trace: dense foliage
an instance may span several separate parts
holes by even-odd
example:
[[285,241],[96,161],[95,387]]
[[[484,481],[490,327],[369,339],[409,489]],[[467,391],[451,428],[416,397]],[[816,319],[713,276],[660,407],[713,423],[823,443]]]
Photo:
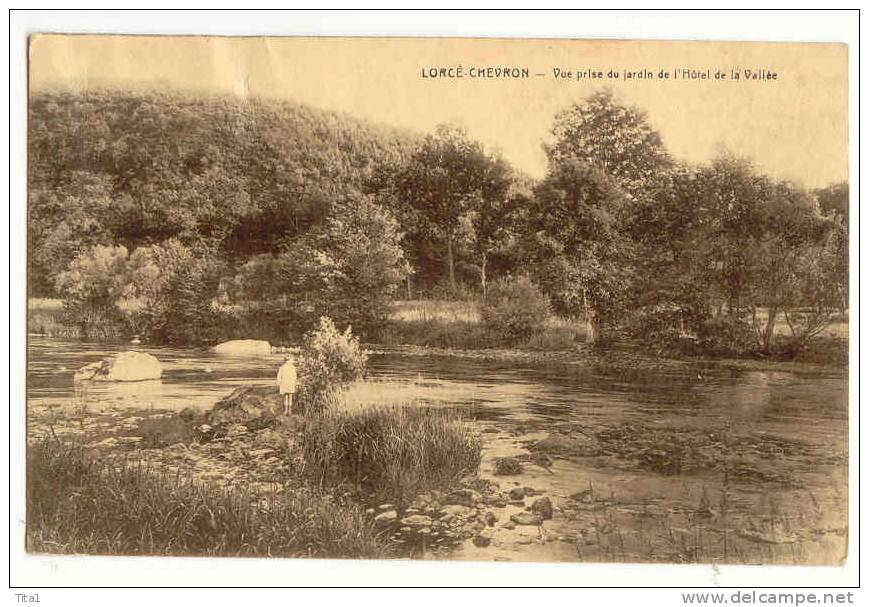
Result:
[[516,340],[529,337],[542,328],[550,313],[549,300],[527,276],[521,276],[516,278],[500,279],[492,284],[485,297],[480,310],[483,323],[492,330],[510,340]]
[[174,93],[89,91],[85,92],[41,92],[31,97],[29,115],[29,185],[30,288],[34,294],[51,294],[54,278],[77,254],[93,244],[123,245],[129,250],[175,238],[185,245],[205,244],[216,253],[234,260],[277,250],[288,240],[300,236],[329,216],[332,205],[359,194],[377,165],[397,163],[411,153],[416,140],[404,133],[363,123],[346,116],[314,109],[296,103],[195,97]]
[[137,334],[156,343],[205,343],[237,335],[288,340],[299,336],[325,313],[364,329],[382,322],[392,294],[407,269],[397,242],[402,236],[392,214],[361,193],[376,167],[398,163],[411,152],[415,140],[404,134],[292,103],[199,98],[173,94],[90,91],[85,93],[47,92],[32,96],[30,114],[29,286],[33,295],[60,295],[66,300],[69,319],[83,326],[83,334],[97,336],[113,327],[112,334]]
[[[570,105],[554,117],[546,176],[534,183],[458,127],[441,125],[426,137],[416,137],[294,103],[132,92],[44,92],[33,95],[30,111],[29,287],[32,295],[62,296],[66,320],[83,336],[104,338],[136,334],[153,343],[204,344],[239,336],[295,343],[325,315],[367,339],[390,334],[389,317],[396,297],[414,298],[420,289],[444,299],[480,299],[484,332],[512,339],[534,337],[546,299],[555,313],[586,320],[585,339],[596,344],[625,335],[663,351],[675,348],[716,354],[795,354],[847,311],[848,183],[836,184],[813,191],[763,175],[752,162],[726,151],[698,167],[675,161],[643,112],[603,90]],[[534,283],[502,282],[510,275],[528,275]]]
[[294,405],[298,412],[312,413],[322,411],[330,407],[340,390],[364,376],[368,353],[361,349],[358,338],[354,337],[349,326],[343,331],[338,331],[330,318],[322,317],[318,328],[306,334],[301,347],[298,369],[301,380],[298,391],[297,401]]

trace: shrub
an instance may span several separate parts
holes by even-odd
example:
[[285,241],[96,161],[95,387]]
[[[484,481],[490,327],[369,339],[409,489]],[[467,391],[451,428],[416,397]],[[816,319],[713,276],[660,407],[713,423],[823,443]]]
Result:
[[279,255],[264,254],[252,257],[239,269],[229,288],[234,299],[258,318],[264,315],[284,319],[286,336],[315,327],[319,316],[329,316],[341,324],[351,324],[364,335],[372,333],[384,324],[389,313],[393,296],[408,270],[401,247],[399,226],[392,214],[366,197],[338,202],[322,226],[286,244]]
[[683,315],[682,310],[674,306],[658,305],[636,309],[627,315],[622,327],[625,334],[645,348],[659,354],[680,352],[684,350]]
[[744,320],[731,316],[720,315],[711,318],[702,323],[698,332],[698,346],[703,353],[715,356],[741,356],[757,350],[757,343],[752,326]]
[[27,485],[27,550],[35,552],[118,555],[279,556],[296,557],[382,557],[387,549],[374,533],[370,520],[358,506],[303,488],[254,496],[243,487],[221,487],[199,484],[187,475],[154,470],[138,460],[113,463],[100,462],[81,448],[41,442],[28,448]]
[[128,279],[128,250],[122,246],[110,246],[96,245],[90,249],[81,252],[71,261],[67,269],[59,273],[56,278],[56,287],[64,300],[64,323],[70,325],[79,327],[82,334],[88,337],[100,337],[102,333],[112,336],[120,332],[123,322],[122,313],[115,307],[115,303],[121,296]]
[[223,266],[208,250],[195,251],[172,238],[160,244],[137,248],[130,255],[124,246],[109,247],[98,245],[80,253],[56,279],[57,289],[64,299],[64,319],[66,324],[79,327],[81,335],[91,338],[107,339],[139,334],[144,340],[157,343],[184,344],[214,343],[220,327],[220,318],[213,307]]
[[338,331],[330,318],[322,317],[318,328],[306,334],[302,343],[298,371],[300,380],[295,404],[296,412],[319,412],[329,407],[340,390],[363,376],[368,355],[360,347],[358,338],[352,336],[349,325],[344,332]]
[[223,264],[208,250],[193,250],[173,238],[160,244],[137,248],[130,256],[128,264],[129,278],[121,296],[116,302],[116,308],[121,312],[130,331],[151,342],[183,345],[190,344],[208,344],[218,341],[220,316],[214,305],[221,274],[224,270]]
[[514,279],[500,280],[492,284],[481,307],[481,315],[484,325],[511,340],[527,338],[542,327],[551,312],[548,299],[529,278],[523,276]]
[[354,411],[330,412],[305,418],[300,429],[302,455],[307,477],[321,485],[345,485],[373,500],[405,503],[423,491],[449,488],[465,475],[475,473],[479,468],[481,453],[481,441],[456,413],[423,407],[404,406],[400,407],[380,407]]
[[520,347],[525,350],[544,352],[554,352],[571,350],[575,347],[577,338],[576,332],[567,328],[559,327],[545,327],[539,332],[533,334],[526,340],[520,344]]

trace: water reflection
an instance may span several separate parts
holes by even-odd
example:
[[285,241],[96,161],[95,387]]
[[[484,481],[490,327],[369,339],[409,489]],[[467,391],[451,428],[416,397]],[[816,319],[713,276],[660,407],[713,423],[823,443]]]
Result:
[[[512,363],[430,356],[412,356],[390,353],[371,355],[368,383],[348,393],[348,402],[357,397],[386,404],[413,401],[462,407],[470,417],[482,420],[496,419],[543,427],[557,421],[601,422],[674,423],[687,427],[706,427],[736,424],[829,444],[844,441],[847,427],[847,402],[844,375],[804,376],[781,372],[745,372],[738,376],[721,375],[698,379],[696,373],[658,372],[651,374],[607,374],[574,366],[522,367]],[[201,350],[168,348],[140,348],[160,359],[164,369],[162,380],[145,382],[73,384],[73,371],[128,347],[32,338],[29,351],[28,396],[30,404],[71,405],[91,409],[140,406],[176,410],[189,406],[208,408],[239,385],[249,383],[270,384],[283,359],[281,355],[250,359],[218,357]]]

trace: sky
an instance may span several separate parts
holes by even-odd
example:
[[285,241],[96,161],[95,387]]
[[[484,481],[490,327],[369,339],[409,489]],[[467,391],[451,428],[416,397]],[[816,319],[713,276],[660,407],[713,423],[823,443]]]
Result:
[[[470,134],[532,176],[541,177],[547,166],[542,144],[549,139],[555,113],[600,88],[609,87],[619,101],[642,108],[674,157],[688,162],[705,163],[723,147],[750,158],[766,173],[812,188],[848,179],[848,51],[843,44],[679,41],[603,41],[523,39],[383,38],[301,38],[38,35],[30,40],[30,85],[33,92],[46,87],[83,88],[94,87],[186,89],[211,93],[293,99],[314,106],[341,111],[372,121],[426,133],[442,122],[463,124]],[[527,69],[529,77],[512,79],[472,77],[485,67]],[[454,77],[461,67],[462,77],[422,78],[422,73],[449,67]],[[710,79],[673,79],[683,69],[709,73]],[[745,79],[745,70],[775,72],[776,79]],[[654,73],[654,78],[624,80],[624,70]],[[716,70],[728,75],[727,80],[715,79]],[[670,74],[669,80],[658,79],[661,69]],[[731,79],[734,69],[742,75],[739,81]],[[556,68],[570,77],[555,77]],[[612,69],[619,79],[605,78]],[[598,71],[604,78],[590,78]]]

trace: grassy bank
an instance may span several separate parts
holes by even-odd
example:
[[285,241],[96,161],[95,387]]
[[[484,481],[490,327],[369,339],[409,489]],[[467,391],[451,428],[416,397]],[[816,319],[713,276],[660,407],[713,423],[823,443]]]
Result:
[[[29,445],[27,463],[27,548],[34,552],[90,554],[263,556],[376,558],[400,551],[381,527],[376,533],[369,506],[382,503],[407,504],[423,491],[455,489],[465,475],[477,473],[481,456],[480,439],[455,412],[412,406],[363,406],[277,421],[273,427],[247,431],[239,423],[217,428],[207,440],[191,429],[207,420],[199,414],[193,419],[187,411],[154,420],[144,419],[133,433],[142,437],[140,448],[105,447],[107,435],[69,435],[61,442],[50,437]],[[273,478],[265,491],[249,479]],[[241,475],[227,474],[227,465],[246,471]],[[131,433],[119,426],[118,435]]]
[[268,499],[254,499],[244,489],[213,486],[196,482],[186,475],[171,475],[137,461],[102,462],[84,449],[43,442],[29,447],[27,478],[27,548],[35,552],[117,555],[176,555],[326,557],[372,558],[386,555],[387,547],[376,535],[365,513],[357,506],[305,488],[282,491],[277,486]]

